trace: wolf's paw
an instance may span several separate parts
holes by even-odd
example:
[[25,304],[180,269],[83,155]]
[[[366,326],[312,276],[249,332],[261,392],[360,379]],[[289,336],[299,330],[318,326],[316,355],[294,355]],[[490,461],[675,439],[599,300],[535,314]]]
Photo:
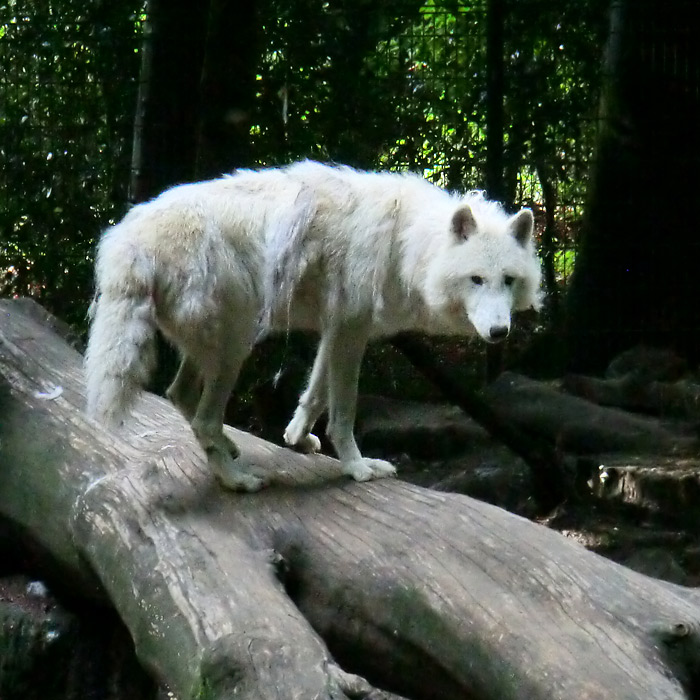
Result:
[[285,443],[290,447],[302,453],[318,453],[321,449],[321,443],[318,437],[310,433],[297,437],[292,434],[289,429],[285,431],[284,436]]
[[242,465],[228,453],[223,453],[218,450],[215,449],[211,450],[207,450],[208,461],[211,469],[218,480],[225,488],[235,491],[244,492],[255,492],[260,490],[266,485],[264,479],[249,472],[242,468]]
[[357,481],[365,481],[393,476],[397,473],[394,466],[387,461],[376,459],[363,458],[362,460],[343,465],[343,472],[347,474]]

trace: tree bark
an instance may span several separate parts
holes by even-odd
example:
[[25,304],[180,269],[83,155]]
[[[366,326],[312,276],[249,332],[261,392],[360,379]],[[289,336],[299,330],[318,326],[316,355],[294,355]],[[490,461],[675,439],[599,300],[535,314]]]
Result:
[[141,663],[181,698],[379,698],[368,683],[346,672],[359,673],[374,684],[416,699],[686,698],[698,684],[700,597],[696,591],[648,578],[591,553],[557,533],[491,506],[462,496],[428,491],[395,479],[359,484],[342,479],[335,459],[297,454],[233,430],[245,461],[275,475],[271,488],[254,495],[234,494],[219,488],[186,424],[165,400],[146,395],[119,435],[110,435],[82,415],[83,387],[80,356],[17,302],[0,301],[0,442],[0,513],[29,531],[56,558],[56,574],[82,594],[109,598],[132,635]]

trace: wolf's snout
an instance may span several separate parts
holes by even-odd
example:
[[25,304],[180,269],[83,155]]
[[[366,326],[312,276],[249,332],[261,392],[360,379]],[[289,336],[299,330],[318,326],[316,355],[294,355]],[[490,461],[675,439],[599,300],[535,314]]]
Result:
[[503,341],[508,336],[509,332],[509,328],[506,326],[492,326],[489,331],[489,340],[494,343]]

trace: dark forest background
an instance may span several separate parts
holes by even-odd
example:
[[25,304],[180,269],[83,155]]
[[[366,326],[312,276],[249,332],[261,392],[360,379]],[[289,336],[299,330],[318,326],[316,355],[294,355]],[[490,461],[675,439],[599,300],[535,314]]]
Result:
[[[92,290],[92,252],[102,230],[120,218],[131,203],[148,198],[174,183],[215,176],[242,166],[277,165],[305,156],[367,168],[412,169],[451,189],[483,188],[510,207],[529,206],[535,210],[548,299],[546,311],[528,333],[529,352],[516,338],[514,356],[539,374],[567,369],[598,371],[619,351],[640,343],[669,346],[693,362],[699,358],[700,310],[694,291],[699,242],[695,210],[698,196],[699,53],[694,3],[682,0],[585,0],[563,3],[552,0],[439,0],[254,2],[160,0],[86,3],[76,0],[0,0],[0,294],[32,296],[83,334]],[[463,360],[459,347],[449,346],[446,359]]]

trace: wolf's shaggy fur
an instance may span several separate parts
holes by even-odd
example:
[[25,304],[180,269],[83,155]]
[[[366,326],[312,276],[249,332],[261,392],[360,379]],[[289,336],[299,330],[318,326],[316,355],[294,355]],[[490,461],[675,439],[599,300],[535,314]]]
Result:
[[511,311],[539,306],[540,269],[532,238],[533,215],[526,209],[511,217],[477,192],[456,197],[414,175],[364,172],[305,161],[281,169],[242,170],[229,177],[172,188],[150,202],[136,206],[100,240],[96,262],[97,294],[86,359],[89,414],[109,424],[119,423],[153,366],[156,327],[182,352],[182,365],[167,394],[188,419],[218,476],[228,487],[255,491],[262,480],[236,466],[237,449],[221,433],[224,409],[241,365],[258,337],[270,332],[299,328],[319,331],[321,339],[308,386],[284,435],[287,443],[305,451],[317,450],[320,442],[310,432],[320,413],[329,408],[328,432],[345,471],[359,481],[395,473],[387,462],[362,458],[353,436],[358,375],[367,340],[411,329],[436,334],[479,335],[489,342],[501,340],[509,332]]

